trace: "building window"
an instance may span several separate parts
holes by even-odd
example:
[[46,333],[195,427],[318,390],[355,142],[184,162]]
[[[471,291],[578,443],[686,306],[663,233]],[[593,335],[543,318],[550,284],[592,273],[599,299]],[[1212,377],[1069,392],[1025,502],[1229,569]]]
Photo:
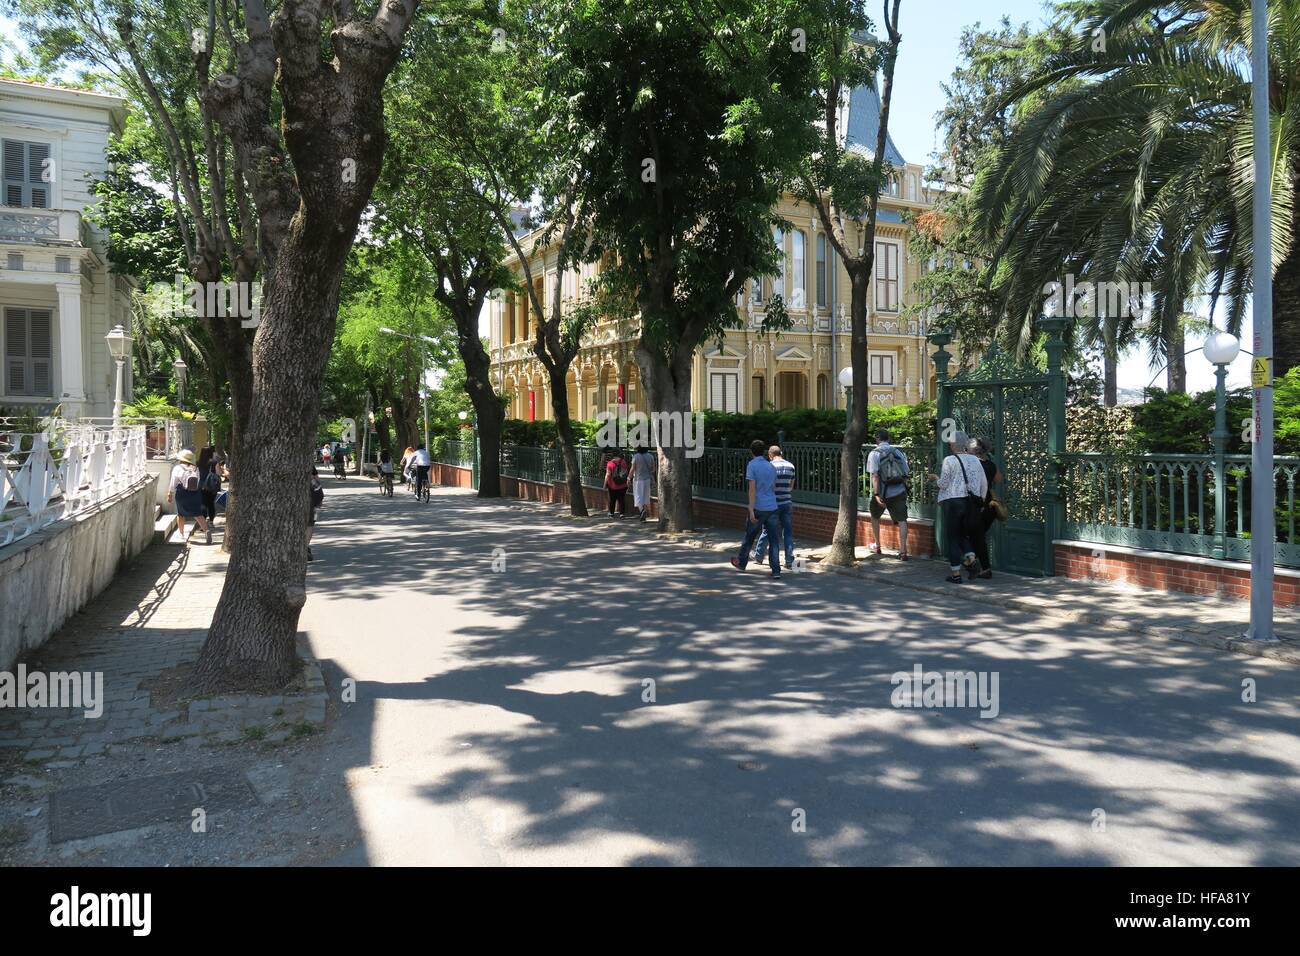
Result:
[[50,145],[45,143],[29,142],[5,139],[3,143],[4,204],[13,207],[50,208],[50,188],[49,173]]
[[766,400],[765,391],[765,377],[756,375],[752,377],[751,381],[752,397],[753,404],[752,411],[758,411],[763,409]]
[[778,269],[773,278],[773,296],[781,296],[784,301],[786,294],[786,263],[784,243],[784,232],[778,228],[773,230],[773,236],[777,251]]
[[20,253],[11,252],[7,254],[7,264],[6,269],[14,271],[22,271],[24,268],[24,256]]
[[818,376],[817,381],[817,407],[821,409],[831,408],[829,382],[827,376],[823,374]]
[[890,351],[880,353],[870,353],[869,358],[870,386],[894,386],[896,377],[896,355]]
[[806,379],[804,373],[800,372],[787,371],[779,373],[777,378],[778,398],[778,407],[782,409],[799,408],[806,408]]
[[827,267],[827,238],[825,233],[818,233],[816,241],[816,303],[818,307],[826,308],[827,303],[828,272]]
[[759,278],[752,280],[751,286],[751,302],[757,306],[762,306],[763,302],[763,280]]
[[51,310],[16,308],[4,308],[4,341],[5,387],[7,394],[14,395],[52,397],[52,315]]
[[879,311],[897,311],[899,307],[899,289],[900,247],[896,242],[878,241],[876,245],[876,251],[874,267],[875,283],[875,308]]
[[711,410],[732,413],[739,412],[738,397],[738,374],[734,372],[710,372],[709,406]]
[[792,274],[791,307],[797,309],[806,309],[806,245],[805,234],[797,229],[792,235]]

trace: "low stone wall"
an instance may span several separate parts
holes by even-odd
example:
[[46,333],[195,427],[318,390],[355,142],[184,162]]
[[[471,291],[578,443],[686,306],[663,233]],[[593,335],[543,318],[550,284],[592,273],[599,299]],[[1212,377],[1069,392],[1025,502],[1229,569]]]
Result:
[[154,533],[155,477],[151,475],[141,479],[128,490],[90,510],[58,522],[0,550],[0,670],[9,670],[23,652],[40,646],[72,616],[109,585],[121,565],[142,551],[151,541]]
[[[1157,589],[1216,596],[1230,599],[1249,600],[1251,586],[1251,566],[1246,563],[1149,551],[1112,545],[1091,544],[1059,540],[1054,542],[1056,567],[1059,575],[1076,579],[1116,581]],[[1277,606],[1300,606],[1300,572],[1276,567],[1274,582],[1274,601]]]

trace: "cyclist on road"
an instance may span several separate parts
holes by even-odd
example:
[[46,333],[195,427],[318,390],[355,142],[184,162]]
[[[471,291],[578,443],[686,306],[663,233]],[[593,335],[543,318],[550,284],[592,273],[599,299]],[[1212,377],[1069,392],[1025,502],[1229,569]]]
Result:
[[392,491],[394,468],[390,453],[386,450],[382,450],[380,454],[378,468],[381,484],[387,494],[391,495]]
[[421,496],[428,481],[431,464],[431,457],[422,442],[413,453],[412,462],[415,472],[417,497]]

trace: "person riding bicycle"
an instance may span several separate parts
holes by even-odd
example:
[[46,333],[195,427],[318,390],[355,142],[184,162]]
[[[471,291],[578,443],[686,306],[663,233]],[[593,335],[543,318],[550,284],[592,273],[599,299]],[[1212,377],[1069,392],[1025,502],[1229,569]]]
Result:
[[421,496],[428,481],[432,458],[422,442],[414,452],[412,458],[416,479],[416,493],[417,497]]
[[380,452],[378,465],[378,469],[380,480],[386,492],[391,494],[393,481],[394,467],[390,453],[386,450]]

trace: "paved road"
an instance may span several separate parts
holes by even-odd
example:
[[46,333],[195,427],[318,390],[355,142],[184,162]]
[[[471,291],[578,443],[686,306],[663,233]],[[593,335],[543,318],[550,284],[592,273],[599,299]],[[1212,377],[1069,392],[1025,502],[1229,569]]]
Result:
[[[1300,677],[1292,665],[1162,641],[1147,647],[1005,611],[835,575],[738,576],[717,554],[658,543],[633,524],[570,520],[530,505],[490,502],[444,488],[424,507],[402,495],[383,501],[369,483],[328,486],[303,624],[332,684],[355,680],[357,703],[343,705],[328,745],[331,766],[342,767],[363,839],[339,864],[1300,864]],[[923,670],[998,673],[999,714],[986,720],[974,709],[893,707],[891,674]],[[1242,702],[1244,678],[1256,681],[1258,702]],[[653,679],[655,702],[642,700]]]

